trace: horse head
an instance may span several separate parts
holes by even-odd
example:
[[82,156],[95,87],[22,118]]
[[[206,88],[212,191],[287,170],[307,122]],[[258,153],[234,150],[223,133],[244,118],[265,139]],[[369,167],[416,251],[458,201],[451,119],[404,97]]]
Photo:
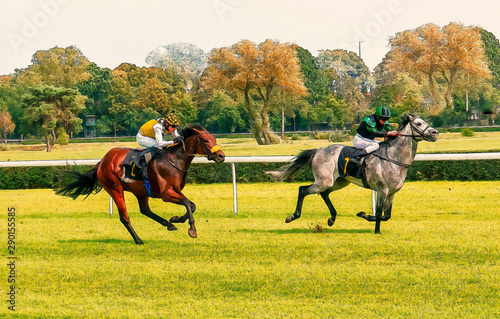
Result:
[[225,155],[220,146],[217,145],[216,138],[211,134],[204,128],[200,126],[190,126],[181,131],[181,135],[185,138],[186,148],[187,152],[193,152],[193,153],[207,156],[208,160],[216,161],[214,162],[218,163],[222,163],[225,159]]
[[439,138],[439,133],[436,129],[432,128],[429,124],[417,115],[413,115],[409,114],[402,117],[402,121],[398,130],[402,136],[408,136],[413,138],[418,141],[425,140],[430,142],[434,142]]

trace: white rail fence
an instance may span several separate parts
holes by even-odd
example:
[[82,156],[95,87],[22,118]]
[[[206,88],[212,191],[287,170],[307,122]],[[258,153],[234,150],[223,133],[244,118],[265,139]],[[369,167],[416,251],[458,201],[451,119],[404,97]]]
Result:
[[[235,163],[269,163],[290,162],[295,156],[247,156],[243,157],[237,156],[232,157],[226,157],[225,163],[230,163],[232,167],[233,199],[233,205],[234,213],[238,213],[237,193],[236,172]],[[96,165],[101,159],[71,160],[56,160],[34,161],[8,161],[0,162],[0,167],[24,167],[47,166],[89,166]],[[500,159],[500,152],[493,152],[489,153],[467,153],[445,154],[416,154],[415,161],[457,160],[483,160]],[[214,163],[203,157],[195,157],[192,163]],[[372,203],[373,215],[375,212],[376,192],[372,190]],[[110,214],[113,214],[113,202],[110,196]]]

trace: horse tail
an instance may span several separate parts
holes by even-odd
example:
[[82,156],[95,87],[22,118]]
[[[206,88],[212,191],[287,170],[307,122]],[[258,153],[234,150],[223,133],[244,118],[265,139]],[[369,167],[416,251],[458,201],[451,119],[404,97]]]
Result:
[[96,194],[102,189],[102,187],[97,178],[97,172],[100,162],[95,167],[89,170],[82,174],[82,173],[75,171],[69,171],[65,173],[65,177],[68,184],[56,190],[57,195],[67,196],[75,199],[82,195],[86,195],[85,199],[93,193]]
[[269,171],[265,173],[268,174],[275,180],[278,181],[282,181],[290,176],[294,174],[305,165],[310,165],[313,156],[317,153],[318,149],[313,149],[309,150],[305,150],[301,152],[294,158],[292,162],[282,167],[277,171]]

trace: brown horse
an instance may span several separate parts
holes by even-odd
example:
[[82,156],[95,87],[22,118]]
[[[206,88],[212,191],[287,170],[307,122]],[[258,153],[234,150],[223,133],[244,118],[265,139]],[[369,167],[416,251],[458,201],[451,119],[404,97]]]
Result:
[[[164,149],[148,163],[148,175],[151,188],[150,197],[142,181],[126,179],[123,163],[126,157],[133,149],[127,148],[112,148],[94,168],[82,174],[74,171],[67,173],[72,179],[71,183],[57,190],[57,194],[71,197],[75,199],[81,195],[89,195],[100,191],[102,186],[112,197],[119,211],[120,219],[133,238],[136,244],[143,244],[142,240],[138,237],[131,225],[124,199],[124,191],[129,191],[137,197],[141,213],[156,221],[171,231],[178,229],[171,223],[183,223],[188,219],[190,226],[188,233],[192,238],[196,238],[197,234],[193,215],[197,206],[183,195],[182,190],[185,186],[187,171],[196,154],[205,155],[210,160],[220,163],[224,162],[225,156],[221,149],[216,143],[216,138],[200,126],[192,126],[182,130],[180,133],[184,142]],[[160,198],[165,202],[171,202],[186,207],[187,213],[180,217],[174,216],[169,221],[151,212],[148,202],[149,197]]]

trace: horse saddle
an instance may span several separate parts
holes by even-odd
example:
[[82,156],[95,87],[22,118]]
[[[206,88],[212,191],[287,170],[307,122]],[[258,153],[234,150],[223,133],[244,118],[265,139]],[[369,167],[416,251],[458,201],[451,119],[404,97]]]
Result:
[[[347,146],[341,149],[337,163],[339,173],[341,177],[346,177],[350,176],[362,180],[365,187],[367,187],[366,176],[365,171],[366,167],[365,158],[371,154],[365,154],[365,150]],[[362,164],[358,166],[357,164],[351,162],[352,157],[358,157]]]
[[125,172],[125,177],[130,179],[137,180],[141,180],[148,179],[148,175],[147,168],[149,161],[155,157],[161,150],[155,147],[151,147],[146,149],[135,149],[129,152],[124,161],[123,165]]

